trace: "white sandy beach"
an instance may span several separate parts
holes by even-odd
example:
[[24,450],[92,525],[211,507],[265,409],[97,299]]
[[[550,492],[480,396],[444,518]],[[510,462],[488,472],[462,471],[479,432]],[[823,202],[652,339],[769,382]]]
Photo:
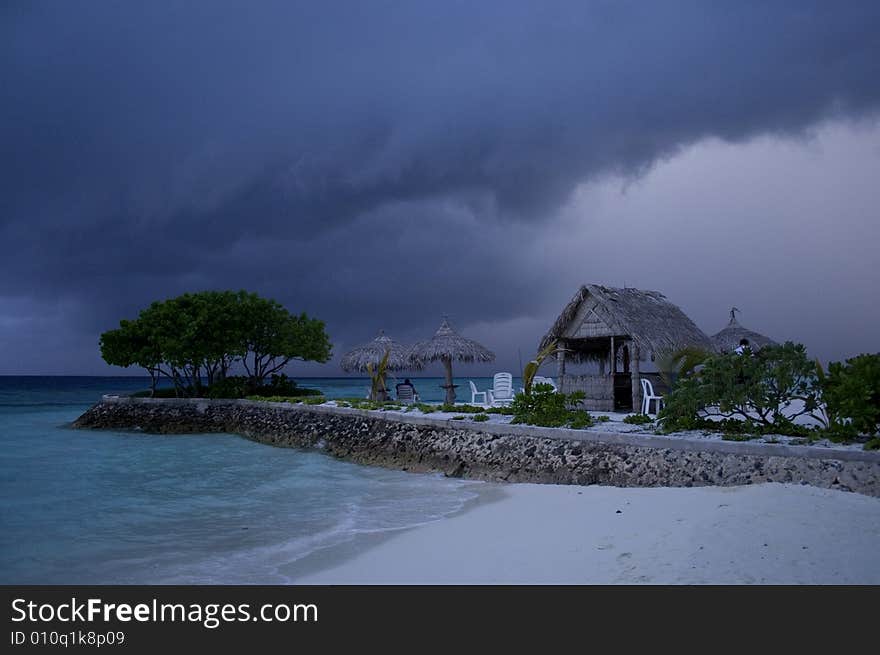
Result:
[[487,496],[501,495],[499,500],[480,503],[462,514],[393,536],[337,565],[296,579],[297,584],[634,584],[880,584],[880,498],[797,485],[767,484],[742,487],[662,488],[629,488],[514,484],[490,486]]

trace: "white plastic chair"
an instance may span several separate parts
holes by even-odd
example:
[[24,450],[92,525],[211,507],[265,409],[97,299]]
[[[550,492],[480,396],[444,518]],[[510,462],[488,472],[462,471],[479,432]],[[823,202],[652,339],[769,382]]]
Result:
[[400,384],[396,386],[397,400],[408,404],[412,404],[419,401],[420,399],[413,386],[408,384]]
[[506,405],[512,403],[514,396],[513,381],[512,374],[507,372],[494,374],[493,381],[493,388],[488,390],[489,404],[495,406]]
[[481,404],[489,404],[488,395],[488,391],[478,391],[476,385],[472,382],[474,381],[468,380],[470,387],[472,396],[471,403],[473,404],[477,404],[477,397],[481,396],[483,400]]
[[656,413],[658,413],[663,405],[663,396],[655,395],[652,383],[647,379],[641,377],[642,395],[642,399],[641,414],[650,415],[650,407],[651,401],[655,401]]

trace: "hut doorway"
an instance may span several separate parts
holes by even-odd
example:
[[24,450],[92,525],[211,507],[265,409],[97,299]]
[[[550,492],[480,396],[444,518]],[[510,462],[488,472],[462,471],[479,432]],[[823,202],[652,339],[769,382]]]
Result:
[[618,352],[612,358],[614,363],[613,380],[614,407],[615,411],[624,411],[628,412],[633,411],[633,404],[630,365],[630,353],[628,344],[625,344],[617,350],[620,354],[621,363],[618,367]]

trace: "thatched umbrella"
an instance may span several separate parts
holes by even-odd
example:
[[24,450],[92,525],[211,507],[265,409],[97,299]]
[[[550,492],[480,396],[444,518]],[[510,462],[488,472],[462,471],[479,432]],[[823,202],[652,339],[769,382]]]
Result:
[[756,351],[768,345],[777,345],[774,341],[768,337],[743,327],[736,319],[735,313],[741,311],[734,307],[730,311],[730,319],[728,325],[722,330],[713,336],[712,340],[717,349],[722,352],[727,352],[732,351],[738,347],[741,339],[747,339],[752,350]]
[[[421,364],[410,357],[410,349],[386,336],[384,330],[380,330],[379,334],[375,339],[352,350],[343,356],[340,363],[341,368],[347,372],[355,371],[360,372],[377,371],[380,363],[388,352],[388,358],[386,370],[393,371],[415,369],[421,368]],[[379,392],[380,398],[373,398],[373,400],[385,400],[385,381],[383,376]]]
[[411,361],[423,364],[439,360],[443,363],[445,371],[445,386],[446,392],[445,403],[454,404],[456,397],[454,389],[452,373],[452,361],[475,362],[490,362],[495,360],[495,354],[477,342],[461,336],[454,331],[444,316],[441,326],[430,340],[415,344],[411,351]]

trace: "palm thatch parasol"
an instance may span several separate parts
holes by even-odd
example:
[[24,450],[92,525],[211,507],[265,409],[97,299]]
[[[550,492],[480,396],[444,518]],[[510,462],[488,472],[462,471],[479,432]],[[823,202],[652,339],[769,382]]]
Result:
[[430,340],[418,343],[412,347],[411,354],[412,361],[422,364],[439,360],[444,364],[445,374],[446,404],[454,404],[456,397],[452,374],[452,361],[473,362],[490,362],[495,360],[495,354],[477,342],[455,333],[444,316],[441,326]]
[[741,339],[747,339],[752,350],[756,351],[768,345],[777,345],[772,339],[761,334],[748,329],[744,327],[737,321],[735,313],[741,311],[734,307],[730,311],[730,319],[728,325],[722,330],[713,336],[712,340],[716,348],[722,352],[727,352],[732,351],[739,346]]
[[[343,356],[340,362],[340,367],[345,371],[369,372],[372,376],[374,371],[378,371],[380,364],[388,353],[386,370],[391,371],[417,369],[421,368],[421,363],[410,358],[410,348],[409,348],[393,340],[384,334],[384,330],[380,330],[379,335],[373,340],[350,351]],[[384,400],[386,396],[384,373],[379,385],[382,398],[373,398],[373,400]]]

